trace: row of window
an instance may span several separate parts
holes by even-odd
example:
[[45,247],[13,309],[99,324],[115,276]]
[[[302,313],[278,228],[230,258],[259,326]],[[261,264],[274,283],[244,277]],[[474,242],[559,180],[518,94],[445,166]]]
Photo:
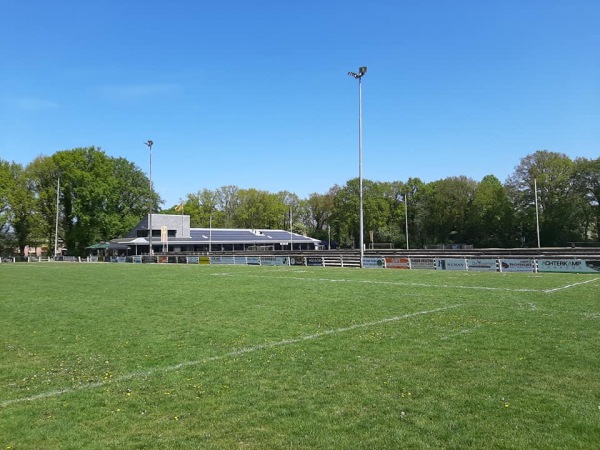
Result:
[[[137,232],[137,237],[148,237],[148,230],[138,229]],[[159,230],[154,229],[152,232],[152,237],[155,238],[153,237],[161,238],[161,232],[160,228]],[[170,238],[175,238],[176,236],[176,230],[168,230],[166,235]]]

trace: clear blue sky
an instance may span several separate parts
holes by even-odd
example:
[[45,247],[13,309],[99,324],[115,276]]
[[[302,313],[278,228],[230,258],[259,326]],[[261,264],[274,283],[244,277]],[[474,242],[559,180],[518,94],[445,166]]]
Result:
[[364,178],[386,182],[418,177],[427,182],[458,174],[478,179],[493,173],[503,182],[523,157],[541,148],[587,158],[600,158],[600,0],[410,1],[313,1],[257,0],[253,1],[79,0],[0,0],[0,158],[27,164],[39,155],[77,147],[98,146],[111,156],[128,158],[147,173],[150,159],[144,141],[153,139],[153,181],[167,208],[194,191],[228,185],[272,191],[288,190],[306,198],[312,192],[324,193],[335,184],[342,184],[358,175],[358,82],[346,74],[365,64],[369,70],[363,81]]

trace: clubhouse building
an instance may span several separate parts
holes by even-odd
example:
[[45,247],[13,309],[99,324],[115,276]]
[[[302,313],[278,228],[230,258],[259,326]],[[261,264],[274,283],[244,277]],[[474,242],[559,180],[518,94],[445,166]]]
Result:
[[[190,228],[190,215],[152,214],[152,247],[154,253],[194,253],[240,251],[275,251],[279,250],[298,251],[318,249],[321,241],[310,237],[284,230],[254,229]],[[128,255],[140,255],[149,253],[149,216],[145,216],[124,238],[114,239],[110,243],[129,247]]]

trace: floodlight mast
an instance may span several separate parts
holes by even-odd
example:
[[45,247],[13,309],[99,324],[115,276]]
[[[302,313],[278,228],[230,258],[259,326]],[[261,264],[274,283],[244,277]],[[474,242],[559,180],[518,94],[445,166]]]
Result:
[[152,205],[153,197],[152,174],[152,151],[153,141],[149,140],[143,143],[149,147],[149,180],[150,186],[149,209],[149,215],[148,224],[149,232],[148,236],[149,246],[149,256],[153,256],[152,239]]
[[363,188],[362,165],[362,78],[367,72],[367,66],[363,66],[359,68],[358,73],[352,72],[348,72],[348,74],[359,81],[359,222],[360,234],[359,238],[360,254],[360,267],[364,268],[364,228],[363,205]]

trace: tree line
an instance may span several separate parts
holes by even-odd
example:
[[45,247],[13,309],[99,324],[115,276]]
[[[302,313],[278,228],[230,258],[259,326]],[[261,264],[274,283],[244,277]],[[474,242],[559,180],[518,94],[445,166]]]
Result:
[[[351,179],[343,186],[334,185],[325,193],[314,193],[303,199],[289,191],[275,193],[227,185],[215,190],[203,189],[186,195],[181,203],[161,210],[162,200],[156,192],[151,193],[148,177],[135,165],[123,158],[110,158],[100,148],[90,147],[57,152],[51,156],[40,156],[25,167],[13,162],[0,160],[0,252],[5,254],[17,249],[22,253],[26,245],[47,245],[52,255],[57,217],[60,238],[71,254],[82,255],[89,244],[123,236],[147,214],[150,201],[154,211],[173,214],[184,213],[190,215],[192,227],[237,228],[273,228],[291,230],[324,240],[333,240],[345,247],[357,247],[359,240],[359,179]],[[570,158],[562,153],[540,150],[521,159],[511,176],[503,183],[492,174],[478,181],[466,176],[456,176],[426,183],[417,178],[388,182],[363,180],[364,243],[391,243],[396,248],[417,248],[434,244],[471,244],[477,247],[531,247],[537,245],[536,192],[541,246],[564,246],[571,242],[598,242],[600,226],[600,159]]]

